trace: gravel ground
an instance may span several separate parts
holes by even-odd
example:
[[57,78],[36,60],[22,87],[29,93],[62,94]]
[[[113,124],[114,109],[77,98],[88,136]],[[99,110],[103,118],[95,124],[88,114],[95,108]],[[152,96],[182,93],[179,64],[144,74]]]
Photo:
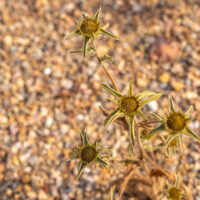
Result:
[[[196,0],[140,0],[105,0],[99,1],[85,0],[0,0],[0,7],[0,138],[0,200],[37,200],[52,200],[56,199],[69,200],[100,200],[105,199],[110,183],[123,172],[117,167],[113,167],[108,174],[103,168],[87,168],[78,182],[75,177],[77,161],[66,162],[70,152],[79,142],[79,133],[81,128],[86,125],[91,140],[98,138],[108,146],[112,146],[112,156],[124,155],[128,150],[130,143],[127,136],[118,125],[113,124],[107,128],[103,127],[103,122],[105,118],[98,107],[103,105],[106,109],[113,110],[115,105],[107,101],[108,94],[100,87],[99,82],[110,83],[94,57],[88,58],[84,61],[82,56],[68,53],[70,50],[80,48],[82,44],[81,36],[63,41],[64,36],[76,28],[75,19],[80,19],[82,11],[93,14],[101,4],[102,10],[101,20],[104,25],[108,22],[111,26],[107,29],[119,37],[121,41],[114,41],[103,36],[98,42],[98,49],[100,54],[108,53],[114,57],[114,62],[107,61],[106,66],[112,75],[122,93],[127,93],[129,79],[133,80],[135,93],[147,90],[164,93],[161,98],[145,107],[144,112],[152,111],[161,113],[167,113],[168,105],[168,97],[170,93],[175,102],[181,109],[185,110],[192,104],[195,108],[194,116],[197,116],[190,124],[191,128],[200,134],[200,81],[200,2]],[[200,200],[200,144],[186,136],[184,140],[184,166],[182,175],[195,200]]]

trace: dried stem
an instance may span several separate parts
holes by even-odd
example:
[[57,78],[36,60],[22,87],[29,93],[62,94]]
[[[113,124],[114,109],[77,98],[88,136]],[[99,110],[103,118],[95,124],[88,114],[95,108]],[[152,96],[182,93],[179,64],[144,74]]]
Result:
[[144,150],[142,146],[140,138],[140,133],[137,125],[137,121],[135,118],[135,123],[136,121],[135,126],[135,135],[138,146],[139,151],[140,155],[140,156],[141,161],[144,157]]
[[130,170],[128,172],[126,176],[125,176],[123,181],[120,187],[119,200],[121,199],[127,185],[129,181],[135,172],[136,168],[137,170],[138,165],[134,165],[136,166],[132,166]]
[[166,142],[166,141],[164,137],[158,133],[157,134],[157,135],[162,141],[165,146]]
[[100,65],[103,69],[108,77],[112,83],[115,89],[115,90],[119,92],[119,90],[112,77],[105,67],[103,63],[100,62],[100,57],[97,50],[94,40],[92,40],[93,50],[94,48],[95,54],[98,60]]
[[155,165],[154,161],[150,158],[144,150],[140,139],[140,133],[137,120],[135,117],[135,135],[138,146],[139,152],[140,154],[140,158],[142,161],[145,157],[154,167]]

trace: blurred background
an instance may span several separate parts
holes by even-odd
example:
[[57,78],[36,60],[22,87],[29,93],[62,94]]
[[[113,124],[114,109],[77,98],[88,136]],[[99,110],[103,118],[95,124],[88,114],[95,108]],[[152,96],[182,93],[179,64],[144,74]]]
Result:
[[[119,37],[120,41],[115,41],[106,37],[101,37],[97,43],[98,50],[101,55],[108,54],[114,57],[114,62],[106,61],[106,67],[113,77],[122,93],[127,94],[129,80],[133,81],[135,94],[147,90],[165,93],[160,99],[145,106],[144,112],[152,111],[165,115],[168,111],[168,94],[172,96],[176,104],[184,111],[191,105],[195,106],[194,119],[190,124],[191,129],[200,134],[200,61],[200,0],[103,0],[99,1],[87,0],[0,0],[0,7],[0,200],[11,200],[101,200],[108,197],[110,183],[117,178],[122,177],[124,170],[116,166],[111,166],[110,174],[101,168],[86,168],[78,182],[75,178],[77,161],[66,162],[72,149],[79,144],[79,132],[85,125],[91,140],[98,139],[107,146],[112,146],[112,157],[126,155],[130,145],[128,135],[118,124],[112,124],[106,129],[103,125],[104,116],[99,108],[99,105],[111,111],[115,108],[112,102],[106,101],[109,96],[100,86],[98,82],[110,84],[107,78],[94,57],[87,57],[85,61],[82,55],[69,53],[70,50],[82,48],[83,42],[81,36],[66,40],[62,38],[77,27],[75,20],[80,20],[82,11],[93,15],[100,6],[102,7],[101,23],[110,25],[107,30]],[[185,183],[190,189],[195,200],[200,200],[200,144],[186,136],[182,139],[185,144],[183,149],[184,155],[182,174]],[[127,193],[123,198],[128,200],[132,196]],[[173,159],[174,166],[177,161]]]

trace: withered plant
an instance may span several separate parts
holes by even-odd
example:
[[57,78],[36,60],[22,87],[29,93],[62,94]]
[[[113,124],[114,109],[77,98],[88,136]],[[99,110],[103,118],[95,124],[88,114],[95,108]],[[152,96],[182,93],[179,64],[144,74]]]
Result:
[[[128,94],[121,94],[113,78],[104,65],[105,60],[112,60],[111,55],[106,55],[100,56],[97,49],[96,44],[97,39],[102,35],[110,36],[112,39],[119,40],[116,36],[107,31],[108,25],[102,26],[100,20],[101,8],[99,8],[95,15],[91,17],[83,13],[82,20],[78,21],[78,28],[64,38],[69,38],[75,36],[81,36],[84,40],[84,44],[82,49],[70,51],[73,53],[82,53],[84,57],[88,55],[96,57],[100,65],[111,82],[113,87],[102,83],[101,86],[110,94],[115,98],[108,98],[116,105],[116,109],[108,111],[101,107],[102,112],[105,116],[104,126],[106,126],[114,122],[122,126],[123,129],[129,131],[130,143],[132,147],[130,156],[121,158],[109,158],[109,152],[111,149],[100,147],[97,141],[91,144],[84,129],[80,135],[81,140],[80,145],[73,150],[69,159],[79,159],[77,178],[79,178],[85,167],[95,162],[109,170],[109,165],[122,165],[126,167],[123,178],[118,178],[111,184],[116,186],[116,190],[119,194],[114,197],[114,188],[112,186],[109,199],[123,199],[123,194],[125,191],[131,195],[133,199],[138,199],[143,200],[148,199],[159,200],[163,199],[170,200],[180,200],[184,198],[192,199],[191,194],[187,187],[183,182],[181,177],[182,175],[178,170],[174,172],[167,169],[172,156],[178,156],[180,163],[182,158],[182,138],[185,134],[190,136],[200,142],[199,136],[189,128],[188,124],[192,119],[193,105],[185,113],[175,107],[171,96],[169,96],[169,113],[163,116],[157,113],[143,113],[140,108],[152,101],[158,100],[162,93],[156,93],[153,91],[144,91],[136,95],[130,79]],[[169,150],[172,149],[172,154]]]

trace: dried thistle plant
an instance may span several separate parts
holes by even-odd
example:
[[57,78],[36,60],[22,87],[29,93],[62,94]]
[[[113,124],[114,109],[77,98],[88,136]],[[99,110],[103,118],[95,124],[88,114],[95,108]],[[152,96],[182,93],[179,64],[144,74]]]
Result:
[[[172,186],[168,184],[168,191],[164,194],[165,187],[167,185],[168,181],[175,180],[173,173],[166,169],[168,162],[171,162],[166,159],[166,151],[168,147],[173,149],[174,152],[178,145],[180,155],[182,151],[181,136],[182,133],[186,134],[200,141],[198,134],[192,131],[188,126],[189,121],[193,119],[191,116],[194,109],[192,105],[184,114],[182,111],[174,109],[173,99],[169,96],[169,113],[165,117],[155,113],[151,114],[159,121],[153,121],[149,119],[147,114],[144,114],[141,110],[142,107],[150,102],[159,98],[162,94],[151,91],[147,91],[137,94],[133,94],[132,83],[130,80],[129,85],[129,91],[127,95],[121,94],[111,74],[107,70],[104,65],[104,61],[113,59],[108,55],[99,56],[95,42],[98,39],[99,35],[106,35],[115,39],[117,39],[117,37],[105,30],[107,26],[102,27],[99,19],[101,12],[101,8],[99,8],[94,16],[90,17],[83,13],[83,19],[79,21],[77,29],[64,38],[69,38],[73,36],[80,36],[84,37],[84,44],[83,49],[72,51],[72,53],[83,53],[84,58],[88,52],[91,55],[95,55],[100,65],[112,83],[114,89],[104,83],[100,85],[117,99],[109,99],[118,106],[111,114],[103,108],[101,109],[106,117],[104,125],[108,125],[115,121],[121,121],[125,129],[129,129],[132,147],[135,147],[135,138],[140,156],[136,159],[134,154],[132,157],[120,160],[120,164],[127,166],[136,166],[137,170],[133,169],[127,171],[130,173],[125,173],[124,177],[120,184],[121,186],[118,200],[122,198],[124,192],[130,180],[134,180],[134,183],[146,184],[145,187],[152,187],[149,194],[149,198],[156,200],[163,198],[163,193],[166,200],[179,200],[184,197],[186,197],[179,188],[179,176],[178,176],[174,185]],[[107,148],[100,148],[96,140],[92,145],[89,141],[86,132],[82,131],[80,135],[81,143],[71,154],[70,159],[79,159],[78,170],[78,177],[80,177],[83,169],[93,163],[97,163],[107,168],[108,164],[104,159],[109,157]],[[146,147],[143,141],[152,139],[161,140],[161,144]],[[164,155],[162,159],[158,161],[155,152],[160,149],[162,149],[161,153]],[[111,189],[110,199],[114,199],[114,189]],[[166,131],[169,133],[166,137],[159,132]],[[137,115],[142,117],[145,121],[138,121]],[[162,194],[157,190],[162,184]],[[160,124],[156,127],[152,124],[160,122]],[[92,46],[88,46],[90,41],[92,42]],[[182,186],[187,187],[181,182]]]

